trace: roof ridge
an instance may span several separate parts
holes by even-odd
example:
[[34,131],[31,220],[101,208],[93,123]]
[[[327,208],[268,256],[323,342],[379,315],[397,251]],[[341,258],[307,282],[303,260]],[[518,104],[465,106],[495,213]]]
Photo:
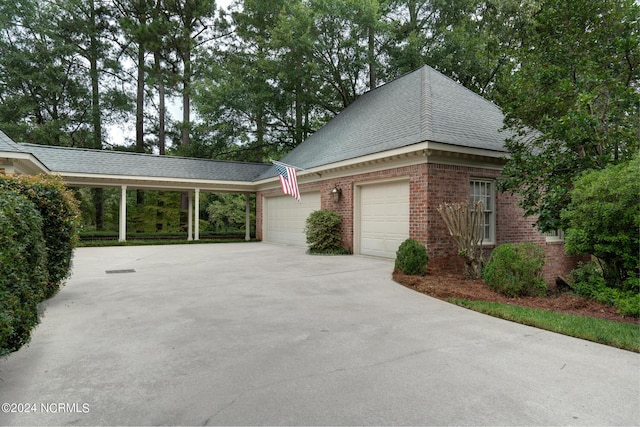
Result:
[[400,75],[395,77],[390,80],[378,85],[374,88],[366,91],[360,95],[355,98],[357,99],[369,93],[373,92],[386,86],[390,85],[403,78],[412,74],[421,72],[425,68],[430,66],[425,64],[419,68],[413,70]]
[[239,161],[235,160],[224,160],[204,158],[167,155],[161,155],[149,153],[140,153],[127,151],[113,150],[106,150],[91,148],[57,146],[40,144],[26,143],[16,143],[16,145],[20,145],[30,147],[53,149],[84,151],[109,154],[144,156],[155,158],[167,158],[176,159],[195,160],[216,162],[225,163],[234,163],[258,165],[269,165],[268,163]]
[[428,73],[432,68],[427,65],[420,68],[421,72],[420,98],[421,108],[420,116],[421,118],[421,140],[426,141],[432,139],[434,134],[433,129],[433,102],[430,91],[431,91],[431,81],[428,75]]
[[475,96],[475,97],[480,99],[486,103],[490,104],[492,106],[502,112],[502,110],[497,104],[468,88],[466,86],[450,77],[447,76],[443,73],[436,69],[425,64],[422,68],[427,68],[436,73],[444,78],[449,80]]

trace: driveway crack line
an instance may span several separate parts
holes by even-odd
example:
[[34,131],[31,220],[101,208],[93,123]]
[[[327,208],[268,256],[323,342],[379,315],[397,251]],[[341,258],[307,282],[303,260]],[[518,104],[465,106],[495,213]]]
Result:
[[334,374],[339,372],[343,372],[367,369],[393,363],[397,361],[416,356],[433,351],[433,349],[415,351],[388,359],[366,365],[347,367],[337,368],[332,370],[283,379],[264,384],[241,391],[228,403],[222,407],[212,415],[205,420],[201,425],[206,426],[221,413],[232,406],[243,396],[256,391],[268,388],[273,386],[301,380],[316,378]]

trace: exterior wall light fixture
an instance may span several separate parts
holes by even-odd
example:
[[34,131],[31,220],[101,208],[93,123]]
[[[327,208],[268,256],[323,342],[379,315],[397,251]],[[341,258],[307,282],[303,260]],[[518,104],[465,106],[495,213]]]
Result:
[[339,202],[339,201],[341,197],[342,190],[336,186],[331,190],[331,194],[335,203]]

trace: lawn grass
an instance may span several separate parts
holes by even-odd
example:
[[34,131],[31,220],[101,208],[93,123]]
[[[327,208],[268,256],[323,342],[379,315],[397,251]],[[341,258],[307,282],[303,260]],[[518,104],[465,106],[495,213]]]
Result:
[[486,301],[473,301],[466,299],[452,298],[447,301],[466,308],[500,318],[586,340],[640,353],[640,325],[624,323],[584,316],[571,315],[544,310]]

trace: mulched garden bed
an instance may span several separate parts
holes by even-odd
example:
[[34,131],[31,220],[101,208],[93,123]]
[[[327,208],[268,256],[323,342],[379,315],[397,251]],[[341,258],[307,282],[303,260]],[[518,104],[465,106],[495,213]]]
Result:
[[481,280],[466,280],[463,276],[429,269],[425,276],[410,276],[402,273],[394,272],[393,278],[396,282],[421,293],[443,300],[450,298],[462,298],[473,300],[491,301],[532,308],[543,309],[570,314],[593,317],[628,323],[640,324],[640,319],[632,317],[626,317],[617,313],[615,307],[606,305],[566,292],[552,292],[548,297],[523,297],[509,298],[494,291]]

